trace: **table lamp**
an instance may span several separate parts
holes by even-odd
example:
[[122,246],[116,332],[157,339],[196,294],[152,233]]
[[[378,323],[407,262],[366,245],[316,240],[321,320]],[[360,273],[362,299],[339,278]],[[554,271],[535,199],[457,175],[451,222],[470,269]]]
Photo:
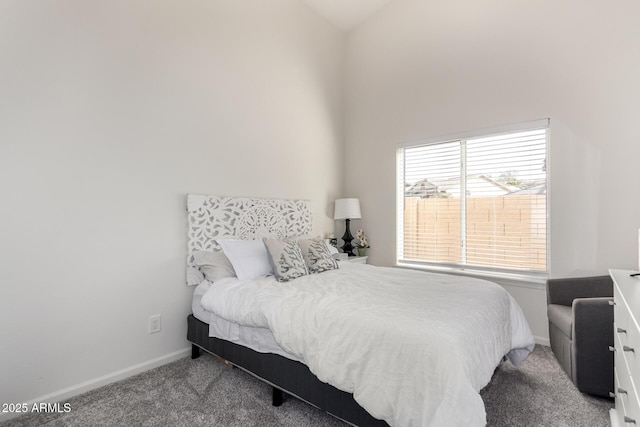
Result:
[[345,219],[345,232],[342,238],[345,244],[341,247],[344,253],[346,253],[350,256],[354,256],[353,249],[355,248],[350,244],[354,238],[350,232],[350,219],[361,219],[361,213],[359,199],[355,198],[344,198],[335,200],[334,220]]

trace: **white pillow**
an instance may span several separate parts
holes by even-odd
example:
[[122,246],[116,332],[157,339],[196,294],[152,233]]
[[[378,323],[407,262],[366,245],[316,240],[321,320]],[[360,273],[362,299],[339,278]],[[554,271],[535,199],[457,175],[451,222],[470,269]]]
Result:
[[232,265],[239,280],[249,280],[273,274],[267,250],[262,240],[243,240],[221,239],[216,241],[220,244],[224,253]]

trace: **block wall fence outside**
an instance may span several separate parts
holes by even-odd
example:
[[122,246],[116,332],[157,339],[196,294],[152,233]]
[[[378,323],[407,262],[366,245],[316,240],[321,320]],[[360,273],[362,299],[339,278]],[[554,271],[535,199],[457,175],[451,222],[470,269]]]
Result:
[[[505,196],[474,198],[467,198],[467,219],[466,224],[467,252],[466,265],[484,266],[497,265],[520,270],[546,271],[546,195],[534,195],[514,196]],[[461,198],[429,198],[405,197],[404,216],[404,259],[429,262],[457,264],[462,262],[461,245],[462,238],[461,217]]]

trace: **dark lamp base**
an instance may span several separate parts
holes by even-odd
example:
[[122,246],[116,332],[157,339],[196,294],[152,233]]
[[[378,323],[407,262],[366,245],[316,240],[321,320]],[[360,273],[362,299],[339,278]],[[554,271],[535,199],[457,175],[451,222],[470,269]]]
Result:
[[342,238],[344,244],[341,248],[343,252],[348,254],[348,256],[356,256],[353,252],[355,248],[353,247],[351,243],[355,238],[351,235],[350,228],[350,219],[345,219],[345,232]]

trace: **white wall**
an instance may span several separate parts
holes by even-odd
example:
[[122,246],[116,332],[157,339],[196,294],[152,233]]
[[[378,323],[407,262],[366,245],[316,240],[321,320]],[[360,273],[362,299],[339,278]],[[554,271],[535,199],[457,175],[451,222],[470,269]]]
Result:
[[[640,107],[640,33],[637,21],[640,14],[640,2],[629,0],[615,2],[550,1],[526,2],[456,0],[452,2],[428,2],[421,0],[395,0],[350,34],[347,42],[346,159],[345,192],[361,200],[363,218],[360,225],[371,235],[370,261],[377,264],[393,265],[395,257],[395,151],[398,143],[546,118],[551,118],[550,183],[551,244],[550,276],[557,277],[607,274],[607,268],[638,269],[638,229],[640,225],[638,114]],[[508,287],[523,306],[536,336],[547,337],[544,289]]]
[[[313,203],[314,229],[318,234],[333,230],[333,200],[342,193],[342,91],[344,35],[296,0],[242,1],[112,1],[108,2],[7,0],[0,3],[0,290],[0,402],[25,402],[88,382],[164,357],[179,355],[187,348],[186,321],[193,289],[185,286],[186,229],[185,196],[188,192],[225,195],[310,199]],[[162,333],[147,334],[148,316],[162,314]]]

